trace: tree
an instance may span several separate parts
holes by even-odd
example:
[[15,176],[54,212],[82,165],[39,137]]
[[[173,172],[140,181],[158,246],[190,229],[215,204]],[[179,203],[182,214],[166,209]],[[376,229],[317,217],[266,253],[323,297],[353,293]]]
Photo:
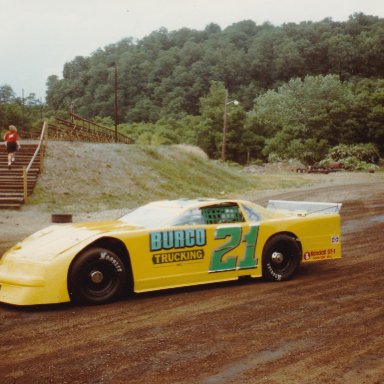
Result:
[[26,98],[17,98],[12,88],[8,85],[0,86],[0,127],[5,128],[12,124],[13,125],[17,126],[22,136],[35,127],[41,127],[42,104],[40,100],[37,100],[34,93],[27,95]]
[[341,79],[347,79],[354,75],[355,69],[355,63],[358,62],[358,53],[355,40],[353,37],[344,34],[332,35],[327,41],[328,47],[328,58],[330,66],[330,71],[334,73],[338,74]]
[[[198,138],[199,146],[204,149],[209,156],[213,158],[221,158],[223,142],[223,126],[224,104],[226,99],[225,95],[226,91],[224,84],[221,82],[212,82],[209,93],[200,99],[201,122],[198,126]],[[234,106],[230,99],[226,106],[227,116],[226,153],[226,159],[239,162],[246,161],[247,156],[245,147],[242,140],[244,132],[245,111],[239,105]]]
[[[332,75],[326,76],[307,76],[304,80],[294,79],[283,85],[276,91],[268,91],[257,99],[253,113],[248,116],[247,127],[253,127],[256,134],[264,135],[266,140],[265,155],[275,153],[283,159],[293,155],[306,163],[324,155],[329,147],[347,139],[349,130],[354,127],[349,118],[353,96],[348,86],[342,83],[337,76]],[[306,148],[314,152],[313,156],[308,156]]]
[[15,98],[15,94],[11,86],[7,85],[3,85],[1,86],[0,87],[0,103],[2,104],[12,102]]
[[351,89],[355,96],[354,102],[352,108],[351,117],[356,123],[355,135],[347,144],[360,143],[373,143],[377,146],[381,153],[384,153],[384,79],[378,80],[362,79],[351,84]]

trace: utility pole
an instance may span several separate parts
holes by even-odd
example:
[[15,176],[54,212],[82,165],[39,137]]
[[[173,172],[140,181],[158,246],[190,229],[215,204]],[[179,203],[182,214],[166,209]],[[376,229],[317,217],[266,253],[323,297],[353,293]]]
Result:
[[227,124],[227,112],[228,96],[228,92],[226,88],[225,90],[224,109],[223,120],[223,124],[222,143],[222,147],[221,160],[224,161],[225,161],[226,155],[226,144]]
[[117,98],[118,90],[117,71],[117,64],[115,63],[114,82],[114,97],[115,95],[114,102],[114,111],[115,129],[115,143],[117,143],[118,139],[117,131],[118,121],[118,102]]
[[222,147],[221,160],[225,162],[226,156],[226,145],[227,127],[227,105],[231,104],[232,103],[235,105],[239,105],[239,101],[235,100],[228,101],[228,91],[229,90],[225,89],[224,109],[223,120],[223,124],[222,143]]

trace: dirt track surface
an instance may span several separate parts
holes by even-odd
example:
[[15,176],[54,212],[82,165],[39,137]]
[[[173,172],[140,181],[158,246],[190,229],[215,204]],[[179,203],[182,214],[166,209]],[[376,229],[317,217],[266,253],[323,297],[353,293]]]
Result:
[[[268,193],[269,198],[343,202],[342,215],[343,259],[302,266],[294,280],[282,283],[267,283],[261,280],[223,284],[138,295],[109,305],[89,307],[76,307],[69,304],[43,307],[23,308],[0,305],[0,383],[184,383],[214,384],[231,383],[330,383],[375,384],[384,383],[384,273],[383,252],[384,216],[384,178],[380,175],[367,176],[363,180],[315,186],[305,189]],[[264,203],[267,194],[256,194],[249,199]]]

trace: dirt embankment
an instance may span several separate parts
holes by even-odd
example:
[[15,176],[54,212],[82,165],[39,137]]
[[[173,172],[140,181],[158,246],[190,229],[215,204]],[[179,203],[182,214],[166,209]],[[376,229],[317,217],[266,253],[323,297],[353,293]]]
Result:
[[[174,383],[182,384],[249,383],[275,384],[324,383],[380,384],[384,382],[384,311],[383,307],[384,287],[383,239],[384,227],[384,178],[380,175],[317,175],[322,184],[304,189],[250,193],[243,197],[262,203],[270,198],[321,201],[342,201],[343,259],[302,266],[299,273],[293,280],[282,283],[267,283],[260,280],[249,282],[238,282],[136,295],[132,298],[108,305],[88,307],[75,307],[70,304],[26,309],[0,305],[0,382],[5,384],[18,383]],[[20,216],[8,217],[8,221],[14,228],[15,239],[31,229],[32,223],[43,224],[38,217],[29,217],[30,212],[19,212]],[[110,211],[106,216],[116,214]]]

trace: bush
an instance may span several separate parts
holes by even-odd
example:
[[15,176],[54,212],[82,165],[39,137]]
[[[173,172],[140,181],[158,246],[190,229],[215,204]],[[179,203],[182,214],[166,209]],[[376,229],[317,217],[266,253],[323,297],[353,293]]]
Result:
[[[378,164],[380,160],[380,155],[378,150],[375,145],[371,143],[363,144],[349,145],[341,144],[331,149],[328,154],[328,158],[333,160],[342,162],[350,158],[354,158],[362,162],[374,164]],[[348,160],[347,163],[352,161],[353,160]]]
[[350,157],[340,160],[340,162],[342,165],[343,169],[354,171],[352,170],[367,170],[365,171],[373,170],[377,170],[379,167],[377,165],[358,160],[356,157]]
[[380,156],[378,151],[375,145],[371,143],[364,144],[348,145],[342,144],[335,147],[330,150],[328,154],[327,158],[322,161],[322,164],[326,165],[332,162],[340,162],[343,168],[347,170],[375,170],[379,168],[376,164],[380,163]]

